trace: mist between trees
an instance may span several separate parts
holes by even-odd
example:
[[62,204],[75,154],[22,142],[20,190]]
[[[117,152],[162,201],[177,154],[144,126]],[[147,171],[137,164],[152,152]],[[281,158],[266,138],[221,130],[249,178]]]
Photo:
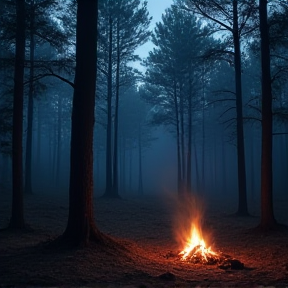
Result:
[[[146,3],[135,0],[117,1],[102,0],[98,2],[97,77],[93,151],[94,181],[94,192],[95,196],[118,197],[153,195],[166,191],[180,194],[192,191],[208,196],[233,200],[237,202],[239,215],[248,213],[250,202],[260,207],[261,189],[261,157],[263,110],[263,59],[261,60],[261,43],[270,47],[271,72],[267,74],[272,83],[273,141],[273,187],[273,196],[278,199],[287,198],[288,178],[287,106],[288,38],[287,26],[288,8],[286,1],[273,1],[268,7],[268,26],[261,26],[270,30],[269,39],[264,40],[259,27],[259,9],[257,1],[224,1],[178,0],[166,11],[154,29],[149,30],[150,18]],[[23,132],[24,194],[51,193],[67,194],[69,186],[71,118],[74,88],[76,25],[76,1],[50,1],[26,0],[25,5],[25,42]],[[16,17],[15,1],[0,0],[0,35],[1,81],[0,90],[1,190],[10,193],[12,180],[12,136],[13,80],[15,53]],[[152,41],[154,45],[147,58],[142,60],[134,51],[148,41]],[[143,64],[143,72],[134,68],[136,62]],[[267,195],[269,203],[272,190]]]

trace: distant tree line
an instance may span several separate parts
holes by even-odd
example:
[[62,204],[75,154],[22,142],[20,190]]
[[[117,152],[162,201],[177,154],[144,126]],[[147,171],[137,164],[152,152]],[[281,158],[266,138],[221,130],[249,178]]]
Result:
[[[64,143],[70,143],[69,168],[69,215],[66,230],[60,239],[78,245],[87,244],[90,240],[104,242],[110,241],[97,228],[94,221],[93,200],[93,168],[94,164],[93,147],[100,149],[102,144],[105,155],[105,185],[103,197],[119,197],[127,182],[126,169],[127,159],[126,148],[138,147],[138,192],[143,194],[142,163],[142,149],[153,139],[147,125],[147,118],[154,125],[165,125],[175,135],[177,162],[177,189],[180,196],[194,189],[193,174],[198,191],[205,187],[205,150],[207,131],[212,134],[212,129],[207,130],[207,117],[223,118],[236,140],[237,156],[238,215],[248,215],[244,124],[259,120],[261,124],[261,228],[272,228],[277,225],[273,211],[273,135],[286,134],[281,129],[287,121],[287,24],[288,2],[280,1],[276,6],[260,0],[258,7],[255,1],[228,1],[177,0],[165,13],[153,32],[149,31],[150,19],[146,3],[138,0],[60,1],[21,0],[17,1],[0,0],[1,96],[0,102],[1,152],[3,160],[9,153],[12,158],[12,210],[10,228],[25,228],[23,193],[33,193],[32,161],[39,165],[44,131],[49,142],[45,147],[50,149],[49,158],[55,183],[58,187]],[[135,53],[136,48],[148,41],[150,36],[155,47],[143,62],[146,71],[144,76],[130,64],[134,61],[141,60]],[[47,93],[50,116],[45,121],[50,127],[44,127],[41,103],[46,90],[51,92]],[[256,84],[245,80],[251,88],[243,87],[245,70],[262,79]],[[196,134],[202,138],[202,177],[200,177],[200,168]],[[69,85],[63,92],[53,90],[56,78]],[[128,117],[125,112],[129,104],[135,102],[132,114]],[[94,131],[100,131],[105,137],[104,144],[97,135],[93,141]],[[217,151],[215,147],[213,172],[216,180]],[[235,75],[232,84],[224,80],[232,71]],[[38,116],[35,122],[35,98],[37,102]],[[224,135],[225,128],[220,128],[216,134]],[[139,96],[149,104],[150,112],[141,100]],[[36,138],[33,134],[35,123],[38,125]],[[22,151],[25,138],[25,158]],[[261,72],[253,70],[257,64]],[[33,143],[37,143],[37,150],[33,149]],[[71,110],[72,120],[67,120]],[[96,110],[96,130],[94,127]],[[72,98],[66,94],[73,94]]]

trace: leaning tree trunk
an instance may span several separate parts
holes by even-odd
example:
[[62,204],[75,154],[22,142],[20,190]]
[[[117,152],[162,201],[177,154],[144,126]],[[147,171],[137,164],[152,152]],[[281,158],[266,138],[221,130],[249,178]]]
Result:
[[259,5],[260,24],[261,46],[261,56],[262,78],[261,84],[262,92],[262,144],[261,167],[261,221],[260,226],[265,229],[268,229],[275,226],[276,222],[274,217],[273,206],[273,192],[272,147],[272,127],[273,123],[272,112],[272,94],[271,81],[270,60],[269,37],[269,30],[267,20],[267,0],[260,0]]
[[236,90],[236,114],[237,128],[237,153],[238,175],[238,209],[237,214],[242,215],[248,215],[247,201],[246,180],[245,157],[244,138],[243,123],[242,100],[242,87],[241,64],[241,57],[240,44],[238,24],[238,7],[237,9],[238,2],[237,0],[233,0],[233,31],[234,53],[235,76]]
[[86,245],[91,240],[103,241],[102,236],[95,224],[93,214],[93,137],[94,115],[96,77],[97,47],[97,32],[98,2],[97,0],[82,1],[78,0],[76,38],[76,65],[72,114],[71,142],[70,163],[69,211],[69,216],[67,226],[62,239],[66,239],[75,245]]
[[25,225],[24,220],[23,197],[23,172],[22,147],[23,125],[23,100],[24,86],[23,82],[24,76],[25,46],[25,0],[18,0],[16,3],[16,35],[15,58],[14,84],[13,107],[13,119],[12,142],[12,212],[9,226],[12,228],[24,228]]

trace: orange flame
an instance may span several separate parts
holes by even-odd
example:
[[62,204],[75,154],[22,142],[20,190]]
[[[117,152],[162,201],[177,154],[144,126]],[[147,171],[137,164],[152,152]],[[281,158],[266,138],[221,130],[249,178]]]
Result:
[[191,229],[190,237],[187,240],[186,245],[182,251],[178,254],[180,255],[182,260],[195,260],[198,262],[207,262],[205,263],[211,262],[211,259],[218,258],[218,253],[215,252],[211,250],[211,247],[207,247],[205,242],[202,236],[201,230],[197,228],[196,224],[192,224]]
[[196,263],[211,264],[215,264],[219,259],[220,255],[212,250],[210,246],[207,246],[206,239],[204,241],[202,230],[202,226],[204,211],[204,207],[203,203],[200,198],[193,195],[187,195],[179,200],[178,203],[175,218],[175,227],[176,237],[177,241],[181,243],[182,250],[179,254],[181,260]]

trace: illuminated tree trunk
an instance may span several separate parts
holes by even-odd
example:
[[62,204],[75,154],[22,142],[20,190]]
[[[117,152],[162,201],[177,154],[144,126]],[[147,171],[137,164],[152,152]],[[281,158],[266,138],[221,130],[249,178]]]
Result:
[[96,75],[97,49],[97,32],[98,0],[78,0],[76,38],[76,59],[75,84],[73,100],[72,117],[70,164],[69,208],[69,216],[67,226],[62,239],[66,239],[75,245],[86,245],[91,240],[102,241],[103,237],[95,225],[93,214],[93,137],[94,115]]
[[24,75],[25,47],[25,0],[18,0],[16,3],[16,35],[15,60],[14,83],[13,108],[13,120],[12,143],[12,212],[9,226],[12,228],[24,228],[25,225],[24,220],[23,197],[23,169],[22,148],[23,126],[23,99],[24,87],[23,83]]
[[273,122],[272,115],[272,93],[271,82],[270,59],[269,36],[269,30],[267,20],[267,0],[260,0],[259,4],[260,24],[261,46],[261,56],[262,78],[261,84],[262,92],[262,144],[261,167],[261,220],[260,227],[267,229],[273,227],[276,223],[273,210],[273,193],[272,148],[272,126]]

